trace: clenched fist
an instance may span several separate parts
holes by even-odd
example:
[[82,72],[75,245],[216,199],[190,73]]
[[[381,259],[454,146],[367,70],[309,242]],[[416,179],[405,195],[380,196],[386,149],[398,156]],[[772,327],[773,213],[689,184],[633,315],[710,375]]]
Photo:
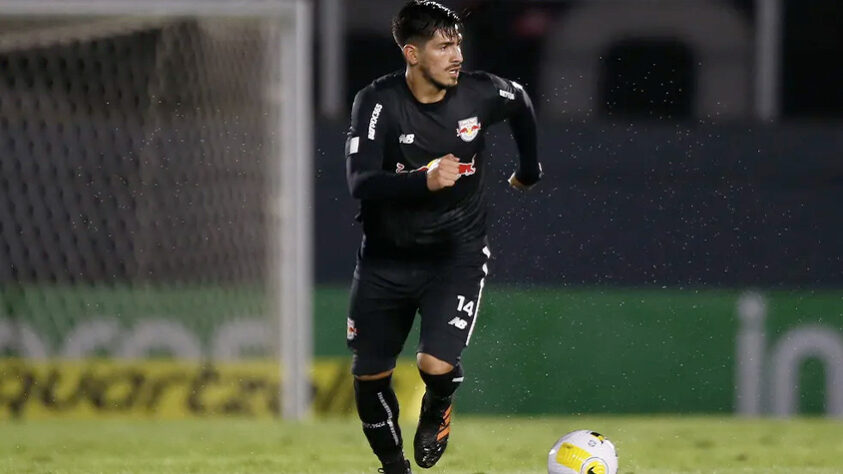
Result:
[[427,173],[427,186],[429,190],[435,192],[447,187],[452,187],[460,177],[459,170],[459,159],[452,154],[448,154],[432,161],[428,167]]

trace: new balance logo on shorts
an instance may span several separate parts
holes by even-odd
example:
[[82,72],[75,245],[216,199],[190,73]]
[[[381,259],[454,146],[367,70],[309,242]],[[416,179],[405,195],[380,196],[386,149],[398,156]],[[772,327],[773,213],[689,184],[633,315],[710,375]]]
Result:
[[464,330],[467,326],[468,325],[467,321],[458,317],[455,317],[447,323],[450,325],[452,325],[462,330]]

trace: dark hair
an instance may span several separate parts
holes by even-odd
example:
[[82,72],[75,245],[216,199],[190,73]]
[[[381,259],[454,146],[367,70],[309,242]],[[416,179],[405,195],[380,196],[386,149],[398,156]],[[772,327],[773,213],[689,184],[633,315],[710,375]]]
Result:
[[457,36],[462,25],[462,18],[449,8],[431,0],[409,0],[401,9],[392,21],[392,29],[393,37],[398,45],[402,47],[408,43],[420,41],[425,42],[433,38],[437,31],[441,31],[447,37]]

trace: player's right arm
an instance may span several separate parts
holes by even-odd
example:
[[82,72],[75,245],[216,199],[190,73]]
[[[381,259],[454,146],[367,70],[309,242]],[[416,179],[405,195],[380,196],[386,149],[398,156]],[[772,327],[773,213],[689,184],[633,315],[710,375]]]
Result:
[[454,186],[460,176],[459,169],[460,160],[452,154],[448,154],[431,162],[426,173],[427,177],[427,188],[431,191],[438,191],[445,188]]
[[450,155],[435,161],[427,172],[395,173],[383,169],[385,148],[386,141],[395,125],[386,107],[386,102],[378,96],[374,86],[369,86],[359,92],[355,98],[352,110],[351,123],[348,133],[345,152],[346,160],[347,181],[351,195],[357,199],[394,199],[423,197],[431,192],[453,185],[458,178],[458,160]]

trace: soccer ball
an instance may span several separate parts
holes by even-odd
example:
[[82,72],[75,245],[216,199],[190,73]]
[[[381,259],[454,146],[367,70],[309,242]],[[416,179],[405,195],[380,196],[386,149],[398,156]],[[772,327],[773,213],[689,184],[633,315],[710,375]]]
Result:
[[601,434],[587,430],[578,430],[565,435],[554,444],[548,455],[548,474],[617,474],[618,460],[614,444]]

